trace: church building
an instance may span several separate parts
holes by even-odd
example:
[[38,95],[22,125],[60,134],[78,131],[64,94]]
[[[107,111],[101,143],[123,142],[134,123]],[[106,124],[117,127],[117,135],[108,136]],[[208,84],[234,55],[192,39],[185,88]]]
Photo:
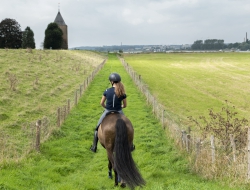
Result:
[[56,22],[61,29],[63,33],[63,40],[62,47],[60,48],[64,49],[68,49],[68,31],[66,23],[65,24],[64,20],[61,15],[60,10],[59,10],[57,15],[54,21],[55,24]]

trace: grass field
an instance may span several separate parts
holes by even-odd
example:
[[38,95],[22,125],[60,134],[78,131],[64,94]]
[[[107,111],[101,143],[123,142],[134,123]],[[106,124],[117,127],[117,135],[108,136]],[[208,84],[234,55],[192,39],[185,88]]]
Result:
[[92,142],[93,132],[96,124],[103,110],[99,104],[103,91],[109,86],[108,77],[111,72],[118,72],[122,77],[122,81],[126,88],[128,107],[123,111],[133,123],[135,130],[135,141],[136,149],[133,153],[133,157],[147,183],[143,189],[148,190],[192,190],[196,189],[203,190],[231,190],[229,189],[240,190],[247,189],[248,186],[237,187],[232,185],[226,181],[212,181],[204,179],[190,172],[187,159],[174,148],[173,141],[166,136],[160,124],[152,114],[152,108],[146,105],[146,101],[142,94],[137,90],[131,79],[115,56],[116,55],[109,55],[109,60],[105,66],[96,77],[93,82],[85,92],[78,105],[74,107],[61,129],[54,133],[50,140],[44,143],[41,148],[41,152],[30,154],[28,158],[17,164],[10,164],[2,165],[0,169],[0,189],[16,189],[20,190],[24,189],[69,190],[90,190],[121,189],[113,187],[114,181],[108,179],[107,158],[105,149],[98,144],[98,153],[92,153],[89,149]]
[[[73,97],[75,91],[84,80],[94,69],[98,65],[102,62],[105,58],[99,54],[85,51],[52,51],[48,50],[44,51],[34,50],[30,54],[25,50],[1,50],[0,53],[0,73],[1,71],[0,79],[1,83],[0,92],[0,108],[1,130],[2,126],[9,127],[14,127],[19,125],[24,122],[36,120],[39,118],[53,114],[58,106],[64,102],[69,98]],[[15,84],[12,88],[10,85]]]
[[17,151],[15,147],[24,144],[28,144],[26,133],[22,131],[23,126],[42,118],[46,117],[56,122],[57,108],[66,104],[67,100],[70,98],[73,106],[75,92],[87,77],[91,74],[93,70],[105,60],[106,56],[96,52],[84,51],[74,51],[36,50],[28,51],[23,49],[17,50],[1,50],[0,52],[0,138],[0,148],[3,152],[6,146],[9,149],[8,152]]
[[223,106],[225,106],[225,100],[229,101],[229,106],[235,106],[235,109],[238,113],[237,117],[249,119],[250,115],[250,90],[249,86],[250,82],[250,55],[247,53],[171,53],[167,54],[163,53],[155,54],[124,54],[123,56],[127,63],[140,75],[142,79],[148,86],[153,95],[164,105],[169,114],[176,118],[177,122],[182,124],[187,127],[192,125],[187,117],[191,116],[197,118],[200,116],[208,116],[208,109],[212,108],[215,112],[219,112]]

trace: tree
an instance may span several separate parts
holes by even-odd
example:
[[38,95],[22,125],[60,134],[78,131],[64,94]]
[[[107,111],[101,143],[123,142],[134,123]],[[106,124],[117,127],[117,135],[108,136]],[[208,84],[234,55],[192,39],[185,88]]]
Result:
[[240,44],[240,43],[237,42],[233,44],[233,48],[238,48]]
[[56,23],[50,23],[45,31],[44,48],[47,49],[51,49],[49,48],[56,49],[60,49],[62,45],[63,39],[63,33],[62,31]]
[[241,43],[237,43],[236,41],[236,43],[232,43],[228,44],[227,48],[231,49],[235,48],[239,48],[239,47]]
[[30,28],[31,27],[26,27],[25,31],[23,32],[22,39],[22,48],[30,48],[34,49],[35,47],[34,33],[33,32]]
[[212,39],[208,39],[204,41],[204,44],[202,40],[198,40],[193,43],[191,47],[194,50],[216,50],[223,49],[225,47],[224,40]]
[[224,40],[212,39],[207,39],[206,41],[205,39],[204,45],[204,49],[209,50],[216,50],[223,49],[225,47],[224,42]]
[[248,42],[244,42],[242,43],[238,46],[240,50],[245,51],[250,49],[250,44],[246,43]]
[[22,44],[22,33],[21,28],[18,22],[14,19],[7,18],[3,20],[2,20],[0,24],[0,48],[20,48]]
[[191,48],[194,50],[202,50],[203,48],[203,41],[201,40],[197,40],[192,44]]

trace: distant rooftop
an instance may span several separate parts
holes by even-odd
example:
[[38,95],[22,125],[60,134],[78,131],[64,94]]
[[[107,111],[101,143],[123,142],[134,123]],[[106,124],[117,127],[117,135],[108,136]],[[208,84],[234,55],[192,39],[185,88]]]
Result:
[[56,17],[54,22],[58,24],[59,25],[66,25],[66,24],[63,19],[61,15],[60,11],[59,11]]

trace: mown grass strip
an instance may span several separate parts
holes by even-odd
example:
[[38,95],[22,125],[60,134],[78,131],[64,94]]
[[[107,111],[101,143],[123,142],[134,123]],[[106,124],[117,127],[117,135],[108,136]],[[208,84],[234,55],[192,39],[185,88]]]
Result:
[[40,154],[33,153],[23,162],[19,164],[10,164],[2,166],[0,170],[0,189],[28,189],[65,190],[72,189],[81,190],[90,189],[94,190],[107,189],[119,189],[113,187],[114,181],[108,179],[107,158],[105,149],[98,144],[98,153],[92,153],[89,149],[92,142],[93,132],[102,110],[99,104],[103,91],[109,86],[108,77],[111,72],[117,72],[122,76],[122,80],[125,86],[128,97],[128,107],[124,111],[127,116],[131,119],[135,129],[135,141],[136,149],[133,153],[133,157],[147,183],[144,189],[152,190],[153,189],[160,190],[167,189],[172,190],[195,189],[205,190],[210,189],[226,190],[231,189],[244,189],[243,187],[239,188],[231,188],[218,182],[208,181],[190,173],[187,165],[187,161],[173,146],[172,140],[168,139],[163,131],[159,122],[152,116],[152,112],[150,107],[146,105],[145,99],[139,92],[115,55],[109,55],[109,60],[103,69],[96,77],[85,93],[78,105],[72,111],[60,130],[54,132],[50,140],[42,145]]

